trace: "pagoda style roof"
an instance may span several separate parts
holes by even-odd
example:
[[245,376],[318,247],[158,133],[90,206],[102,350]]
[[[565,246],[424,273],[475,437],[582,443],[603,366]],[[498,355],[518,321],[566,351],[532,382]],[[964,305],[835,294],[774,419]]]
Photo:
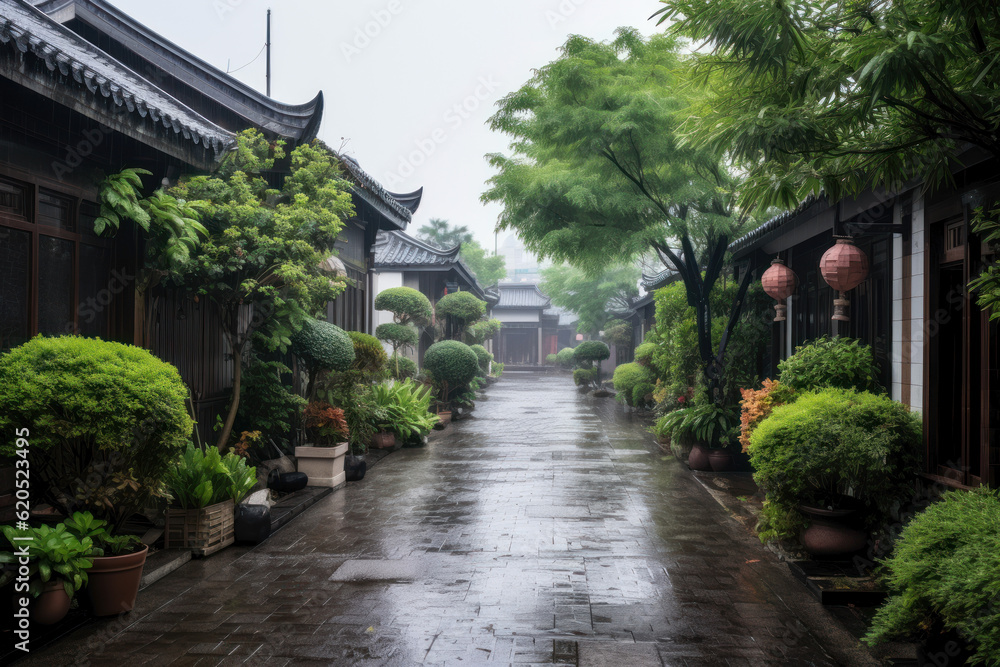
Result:
[[409,236],[400,231],[382,231],[377,235],[374,250],[375,257],[374,264],[378,270],[441,271],[455,270],[471,287],[477,297],[490,303],[489,295],[479,283],[475,275],[460,258],[461,245],[448,249],[441,249],[422,241]]
[[400,230],[405,230],[412,218],[413,213],[417,210],[422,196],[423,189],[404,195],[396,195],[388,191],[373,177],[363,170],[357,160],[353,157],[335,153],[347,173],[349,180],[353,183],[353,192],[378,213],[383,216],[396,228]]
[[544,309],[552,306],[549,298],[539,290],[537,284],[533,283],[514,284],[499,284],[500,300],[496,307],[500,309],[508,308],[513,309]]
[[156,33],[104,0],[33,0],[37,9],[105,49],[111,56],[139,67],[178,99],[195,109],[203,109],[230,132],[237,132],[252,126],[260,129],[273,138],[283,138],[298,144],[309,142],[316,137],[322,117],[324,104],[322,92],[304,104],[286,104],[274,100],[206,62]]
[[150,81],[23,0],[0,0],[0,74],[18,84],[72,108],[83,115],[174,156],[200,166],[210,166],[219,160],[223,151],[234,142],[234,135],[167,93]]
[[679,274],[676,270],[668,268],[661,272],[654,274],[648,274],[643,272],[640,284],[646,291],[653,291],[663,287],[675,281],[679,278]]

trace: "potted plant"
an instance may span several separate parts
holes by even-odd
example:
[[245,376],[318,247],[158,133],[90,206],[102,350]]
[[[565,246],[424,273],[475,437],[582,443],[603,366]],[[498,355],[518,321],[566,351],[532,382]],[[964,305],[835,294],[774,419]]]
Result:
[[756,483],[765,491],[766,499],[758,528],[763,541],[794,536],[801,527],[808,526],[802,536],[804,546],[815,555],[846,554],[866,545],[868,531],[885,524],[893,509],[912,495],[922,439],[921,421],[906,406],[881,395],[842,389],[829,389],[801,395],[795,402],[778,407],[751,432],[749,449]]
[[306,406],[303,416],[303,422],[308,444],[296,447],[295,452],[298,463],[298,470],[308,475],[308,486],[321,486],[335,488],[347,481],[344,471],[344,460],[349,448],[347,440],[350,434],[343,410],[335,407],[324,401],[313,401]]
[[[27,574],[30,578],[27,590],[18,592],[30,593],[34,600],[31,609],[31,619],[43,625],[57,624],[67,614],[73,597],[78,590],[87,584],[94,546],[90,538],[77,539],[62,523],[52,527],[45,525],[34,528],[19,529],[9,525],[0,527],[7,539],[17,552],[25,548],[29,562]],[[0,588],[22,574],[20,560],[21,556],[13,552],[0,552],[0,564],[7,566],[0,575]]]
[[925,664],[1000,664],[1000,606],[997,595],[1000,590],[1000,531],[1000,491],[982,488],[972,491],[950,491],[903,527],[892,554],[883,563],[882,573],[891,595],[874,617],[865,641],[874,645],[902,636],[921,640]]
[[737,417],[735,411],[727,407],[708,402],[679,409],[669,413],[662,418],[661,430],[670,431],[672,440],[690,443],[687,459],[688,466],[693,470],[722,472],[731,468],[733,464],[732,454],[729,450],[730,442],[735,432]]
[[479,369],[479,359],[470,346],[455,340],[446,340],[434,344],[426,351],[424,359],[424,368],[431,376],[440,392],[440,400],[438,404],[438,415],[441,423],[446,423],[452,418],[450,405],[451,393],[455,390],[459,390],[473,380]]
[[401,382],[384,383],[373,386],[373,394],[375,402],[380,408],[382,417],[376,424],[379,428],[391,431],[393,435],[403,441],[411,440],[414,436],[426,436],[434,427],[436,420],[429,410],[433,389],[427,385],[419,385],[410,380]]
[[256,469],[247,465],[245,459],[231,452],[223,456],[215,447],[209,447],[205,452],[190,443],[188,449],[172,469],[166,480],[175,502],[165,513],[166,523],[164,535],[165,548],[178,547],[191,549],[194,556],[208,556],[235,542],[234,521],[235,507],[256,484]]
[[[194,425],[186,406],[188,391],[176,369],[143,349],[105,341],[71,336],[54,338],[38,337],[0,357],[0,431],[12,432],[14,428],[29,427],[31,435],[28,455],[37,502],[46,501],[67,517],[78,511],[90,511],[96,518],[107,521],[106,530],[117,536],[125,522],[154,499],[167,497],[164,478],[187,443]],[[0,441],[0,454],[12,455],[13,440]]]
[[94,546],[92,561],[86,592],[95,616],[112,616],[132,610],[137,596],[148,548],[138,537],[131,535],[114,536],[107,531],[108,522],[95,518],[91,512],[77,512],[63,522],[69,532],[82,541],[91,540]]

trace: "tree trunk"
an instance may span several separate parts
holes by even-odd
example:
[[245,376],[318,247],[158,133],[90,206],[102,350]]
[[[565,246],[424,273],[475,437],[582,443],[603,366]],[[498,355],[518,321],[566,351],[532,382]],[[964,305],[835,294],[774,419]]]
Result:
[[233,351],[234,363],[233,386],[231,403],[228,415],[221,432],[217,441],[217,447],[221,452],[225,452],[228,447],[228,443],[235,421],[239,406],[241,390],[242,360],[242,345],[237,346],[231,345]]

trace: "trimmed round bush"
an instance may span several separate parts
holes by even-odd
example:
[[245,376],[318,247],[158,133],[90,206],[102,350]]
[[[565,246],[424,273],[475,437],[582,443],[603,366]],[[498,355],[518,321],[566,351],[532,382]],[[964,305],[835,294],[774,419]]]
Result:
[[434,344],[426,352],[424,358],[424,369],[431,373],[437,383],[446,383],[453,388],[467,384],[479,373],[479,361],[475,352],[467,345],[458,341],[446,340]]
[[634,355],[636,363],[638,363],[644,366],[651,366],[657,347],[653,342],[647,342],[638,346],[635,350]]
[[753,430],[748,448],[757,484],[766,490],[767,502],[762,515],[760,535],[762,539],[789,537],[793,527],[800,519],[797,506],[836,507],[849,495],[864,506],[862,516],[869,528],[884,524],[895,506],[911,497],[922,444],[922,420],[905,406],[883,395],[839,389],[826,389],[800,396],[795,402],[778,407]]
[[298,357],[313,371],[325,370],[340,371],[347,370],[355,360],[354,344],[346,332],[335,325],[324,321],[310,319],[305,321],[301,330],[292,336],[290,350]]
[[352,331],[347,333],[353,344],[355,358],[350,368],[371,375],[380,373],[384,370],[388,360],[388,356],[379,340],[373,336],[360,332]]
[[494,355],[489,352],[483,345],[472,345],[470,347],[476,355],[478,360],[480,370],[485,374],[489,372],[491,363],[494,359]]
[[618,366],[615,370],[613,376],[613,385],[620,399],[625,401],[628,405],[633,407],[645,405],[645,396],[652,393],[655,386],[655,379],[649,369],[637,363],[628,363]]
[[567,347],[560,350],[556,355],[556,361],[557,365],[568,370],[574,366],[574,348]]
[[[16,450],[15,429],[30,429],[28,455],[36,493],[47,488],[67,494],[75,509],[92,511],[116,528],[154,496],[162,494],[162,481],[169,467],[185,448],[194,427],[186,406],[188,391],[176,368],[140,348],[107,341],[71,336],[52,338],[38,336],[0,357],[0,431],[8,435],[0,441],[0,455],[13,456]],[[51,494],[46,499],[67,512],[66,496],[56,497]]]
[[443,297],[437,302],[435,309],[438,315],[450,317],[462,326],[469,323],[477,321],[485,315],[487,304],[468,292],[454,292]]
[[574,359],[577,363],[586,362],[602,361],[610,358],[610,349],[605,343],[598,341],[585,341],[574,349]]
[[418,369],[416,363],[408,357],[400,355],[393,355],[388,362],[388,367],[391,377],[398,380],[404,380],[408,378],[414,378],[417,374]]
[[393,323],[386,323],[378,326],[375,333],[376,337],[380,340],[388,343],[397,349],[408,346],[416,346],[418,339],[418,333],[412,326]]
[[598,372],[596,368],[579,368],[574,371],[573,375],[574,383],[578,386],[582,386],[591,384],[597,381],[598,377]]
[[377,295],[373,306],[377,310],[393,312],[398,322],[404,324],[409,323],[420,324],[428,322],[432,319],[432,308],[429,299],[422,293],[412,288],[406,287],[397,287],[384,290]]
[[797,348],[795,354],[779,363],[779,382],[797,392],[828,388],[853,389],[859,391],[879,391],[881,387],[876,377],[877,365],[871,348],[855,339],[822,337]]
[[883,573],[892,594],[874,618],[865,642],[876,644],[899,637],[913,636],[940,625],[946,630],[957,630],[961,636],[969,641],[976,654],[970,664],[1000,665],[1000,608],[995,600],[1000,585],[1000,492],[982,487],[975,490],[950,491],[905,526],[892,554],[884,563]]
[[551,365],[556,365],[557,361],[557,354],[553,353],[554,354],[547,354],[545,360],[546,364]]

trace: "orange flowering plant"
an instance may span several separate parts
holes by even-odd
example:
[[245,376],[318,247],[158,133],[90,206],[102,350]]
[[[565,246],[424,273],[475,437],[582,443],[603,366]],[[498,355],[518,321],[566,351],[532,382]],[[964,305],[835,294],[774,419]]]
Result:
[[742,399],[740,403],[742,407],[741,418],[741,431],[739,439],[744,453],[748,451],[750,436],[756,426],[769,416],[775,407],[791,402],[793,398],[794,391],[775,380],[765,379],[761,389],[740,389]]
[[334,446],[338,442],[345,441],[349,435],[349,431],[344,412],[341,408],[336,408],[325,402],[313,401],[307,405],[304,411],[304,426],[311,441],[317,446]]

